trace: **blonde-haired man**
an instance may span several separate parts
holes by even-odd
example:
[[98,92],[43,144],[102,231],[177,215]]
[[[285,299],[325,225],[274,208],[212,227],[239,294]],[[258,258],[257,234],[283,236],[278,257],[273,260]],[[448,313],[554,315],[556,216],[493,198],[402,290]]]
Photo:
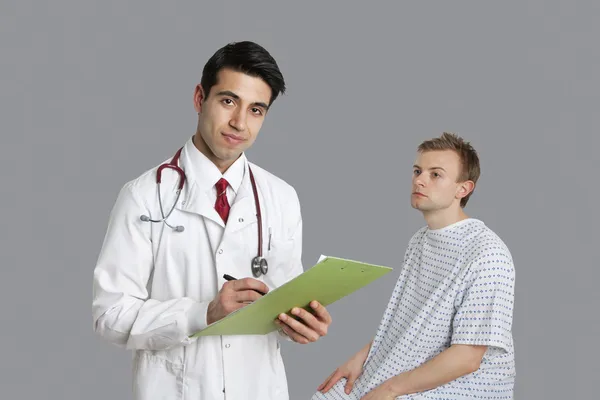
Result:
[[422,212],[427,225],[416,232],[409,242],[400,275],[374,339],[339,368],[320,385],[313,399],[359,399],[363,400],[388,399],[512,399],[515,375],[512,327],[515,275],[512,257],[505,243],[480,220],[468,217],[464,210],[474,190],[480,174],[479,158],[474,148],[457,135],[445,133],[440,137],[425,141],[419,146],[413,170],[411,200],[412,207]]

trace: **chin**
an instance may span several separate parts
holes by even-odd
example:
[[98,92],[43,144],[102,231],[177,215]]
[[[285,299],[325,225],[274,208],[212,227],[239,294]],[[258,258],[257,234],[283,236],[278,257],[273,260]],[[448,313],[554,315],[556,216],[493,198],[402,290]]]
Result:
[[413,203],[413,208],[414,208],[424,213],[434,211],[438,210],[437,209],[435,205],[430,205],[432,204],[427,205],[423,204]]
[[214,150],[217,150],[212,152],[220,159],[224,161],[230,161],[236,159],[241,153],[241,151],[237,149],[225,148],[221,148],[217,149]]
[[411,206],[414,208],[419,210],[423,210],[427,208],[425,202],[419,200],[427,200],[425,199],[418,198],[415,198],[411,199]]
[[426,207],[425,209],[422,205],[417,204],[419,203],[411,202],[411,204],[412,208],[413,208],[420,211],[426,211]]

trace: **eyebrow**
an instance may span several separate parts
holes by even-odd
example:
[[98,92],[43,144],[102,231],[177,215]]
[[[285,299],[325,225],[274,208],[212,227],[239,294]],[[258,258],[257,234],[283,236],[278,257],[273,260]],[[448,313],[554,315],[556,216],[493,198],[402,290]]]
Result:
[[[440,167],[433,167],[428,169],[433,170],[441,170],[445,172],[447,171],[444,168]],[[415,164],[414,166],[413,164],[413,168],[423,169],[421,167]]]
[[[237,100],[241,99],[238,95],[231,91],[227,90],[225,91],[221,91],[216,94],[219,96],[229,96]],[[266,103],[262,102],[253,102],[252,105],[261,107],[267,110],[269,109],[269,107]]]

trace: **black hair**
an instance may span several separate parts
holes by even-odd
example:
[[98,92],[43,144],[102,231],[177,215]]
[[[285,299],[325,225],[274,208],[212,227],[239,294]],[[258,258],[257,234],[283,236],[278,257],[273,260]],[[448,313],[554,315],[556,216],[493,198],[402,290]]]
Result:
[[275,60],[266,49],[256,43],[248,41],[230,43],[216,51],[212,57],[208,60],[203,69],[201,84],[205,93],[205,97],[208,97],[211,89],[217,82],[217,74],[222,69],[227,68],[253,76],[261,78],[271,89],[272,94],[270,99],[269,106],[274,102],[278,95],[285,92],[285,82],[282,74]]

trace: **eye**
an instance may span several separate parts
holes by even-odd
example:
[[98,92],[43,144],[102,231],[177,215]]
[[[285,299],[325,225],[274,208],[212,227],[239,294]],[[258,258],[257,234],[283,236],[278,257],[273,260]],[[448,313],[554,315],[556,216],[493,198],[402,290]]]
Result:
[[420,170],[418,169],[414,169],[413,172],[414,175],[418,175],[420,174]]
[[259,108],[254,107],[254,108],[251,109],[252,113],[256,115],[263,115],[263,111]]
[[442,177],[441,176],[439,173],[435,172],[433,172],[432,175],[436,178]]
[[222,101],[222,103],[227,104],[225,105],[230,105],[234,104],[232,99],[228,98],[224,98]]

